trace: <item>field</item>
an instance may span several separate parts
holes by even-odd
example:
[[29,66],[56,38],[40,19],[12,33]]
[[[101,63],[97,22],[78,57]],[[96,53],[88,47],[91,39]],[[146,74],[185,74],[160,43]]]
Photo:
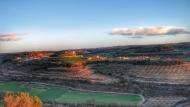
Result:
[[38,96],[39,97],[44,101],[55,101],[61,103],[87,103],[106,104],[112,104],[129,105],[137,105],[141,99],[139,96],[135,95],[130,95],[112,94],[108,94],[97,92],[88,92],[64,89],[64,88],[57,87],[41,86],[32,84],[28,85],[14,82],[15,83],[11,82],[12,83],[0,83],[0,92],[8,91],[17,92],[22,92],[20,91],[28,92],[32,95]]
[[132,68],[134,69],[129,70],[129,74],[133,75],[134,77],[139,79],[143,79],[154,82],[164,82],[174,84],[189,84],[190,68],[190,64],[188,63],[184,63],[186,64],[174,65],[163,65],[165,66],[159,65],[137,65]]
[[186,61],[190,62],[190,58],[186,58]]
[[78,57],[74,58],[65,58],[64,61],[68,63],[73,64],[79,62],[83,62],[87,61],[87,59]]

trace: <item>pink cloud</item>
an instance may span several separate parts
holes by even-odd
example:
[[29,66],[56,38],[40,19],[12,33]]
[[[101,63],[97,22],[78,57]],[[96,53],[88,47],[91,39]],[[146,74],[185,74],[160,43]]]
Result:
[[190,30],[188,29],[187,29],[180,27],[164,26],[162,27],[154,27],[142,28],[144,27],[136,28],[116,28],[112,30],[111,34],[116,35],[133,35],[131,36],[140,35],[148,36],[161,35],[169,35],[184,34],[190,34]]
[[16,41],[21,39],[19,38],[18,38],[16,33],[11,33],[7,34],[0,34],[0,41]]

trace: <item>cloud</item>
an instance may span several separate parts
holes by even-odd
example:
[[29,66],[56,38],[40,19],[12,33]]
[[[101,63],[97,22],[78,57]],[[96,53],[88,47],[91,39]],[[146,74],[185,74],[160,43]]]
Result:
[[22,39],[17,36],[25,35],[28,33],[18,33],[20,34],[16,33],[8,33],[4,34],[6,33],[2,34],[4,33],[0,33],[0,41],[17,41]]
[[188,29],[186,29],[182,27],[165,26],[164,26],[160,27],[152,27],[144,28],[146,27],[132,28],[117,28],[113,29],[111,33],[109,34],[116,35],[123,35],[134,36],[138,35],[137,36],[139,35],[144,36],[149,36],[164,35],[170,35],[185,34],[190,34],[190,30]]
[[8,34],[0,34],[0,41],[16,41],[20,39],[18,38],[16,33],[12,33]]
[[140,39],[144,37],[141,36],[132,36],[128,38],[133,38]]

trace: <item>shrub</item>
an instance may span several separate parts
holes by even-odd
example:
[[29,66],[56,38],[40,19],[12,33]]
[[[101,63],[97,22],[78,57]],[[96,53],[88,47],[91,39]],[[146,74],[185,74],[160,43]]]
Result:
[[29,96],[29,94],[25,92],[16,93],[16,94],[8,92],[6,94],[5,92],[4,98],[3,96],[4,100],[3,105],[1,106],[0,107],[39,107],[43,107],[43,105],[41,101],[37,96],[32,96],[34,97]]

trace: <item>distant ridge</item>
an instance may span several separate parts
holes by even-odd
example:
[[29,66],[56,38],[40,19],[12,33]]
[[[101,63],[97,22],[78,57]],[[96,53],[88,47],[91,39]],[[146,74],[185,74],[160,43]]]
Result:
[[101,49],[109,49],[114,48],[112,49],[116,48],[120,48],[135,47],[140,47],[149,46],[153,46],[168,45],[189,45],[190,47],[190,42],[182,42],[178,43],[172,43],[158,44],[152,44],[138,45],[126,45],[114,46],[104,47],[90,48],[78,48],[80,49],[76,48],[69,49],[57,50],[58,51],[52,50],[40,50],[28,51],[14,52],[6,53],[8,52],[4,53],[1,53],[0,51],[0,55],[9,54],[15,54],[29,52],[40,52],[38,51],[47,52],[56,52],[70,50],[77,50],[82,49],[86,50]]

